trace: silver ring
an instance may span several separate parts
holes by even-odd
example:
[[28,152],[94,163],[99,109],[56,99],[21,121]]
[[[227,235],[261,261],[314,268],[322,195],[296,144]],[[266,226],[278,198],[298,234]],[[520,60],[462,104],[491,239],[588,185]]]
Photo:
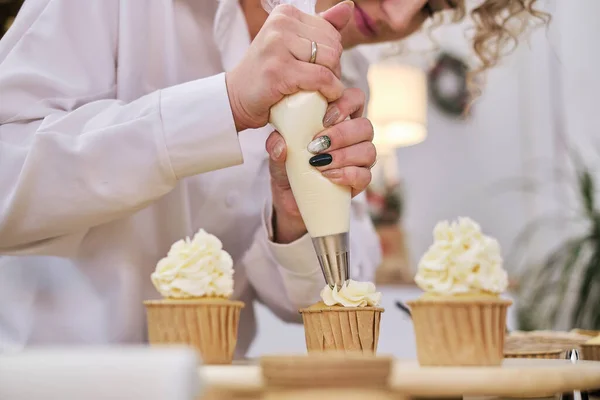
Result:
[[316,42],[312,41],[311,42],[311,56],[309,60],[309,63],[314,63],[316,62],[317,54],[318,47]]
[[371,170],[377,163],[377,158],[373,163],[368,169]]

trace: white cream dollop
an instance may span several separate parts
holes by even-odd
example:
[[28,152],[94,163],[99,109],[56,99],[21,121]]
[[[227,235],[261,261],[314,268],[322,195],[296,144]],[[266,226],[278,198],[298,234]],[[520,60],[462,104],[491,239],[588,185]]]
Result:
[[327,284],[321,291],[321,297],[324,303],[328,306],[340,305],[346,307],[355,307],[378,306],[381,300],[381,292],[376,292],[376,288],[374,284],[370,282],[361,282],[350,280],[339,289],[335,286],[331,289]]
[[434,242],[419,262],[415,281],[420,288],[427,292],[440,295],[471,294],[480,293],[499,294],[505,291],[508,285],[508,277],[503,265],[499,243],[494,239],[483,234],[479,225],[469,218],[460,218],[455,222],[444,221],[437,224],[434,230]]
[[154,285],[161,295],[168,298],[184,298],[215,297],[228,298],[233,292],[233,261],[230,255],[223,250],[221,241],[215,236],[200,229],[190,241],[189,237],[173,244],[167,256],[158,262],[155,272],[151,274],[151,279]]

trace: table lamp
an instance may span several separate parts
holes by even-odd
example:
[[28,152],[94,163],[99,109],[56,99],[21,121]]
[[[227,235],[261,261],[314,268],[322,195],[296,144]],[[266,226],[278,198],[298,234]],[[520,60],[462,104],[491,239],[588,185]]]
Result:
[[418,68],[409,65],[393,64],[375,64],[370,67],[368,75],[369,86],[371,94],[368,109],[368,115],[374,127],[375,134],[374,142],[380,156],[393,156],[397,148],[410,146],[422,142],[427,137],[427,78],[425,72]]
[[[396,155],[396,149],[417,144],[425,140],[427,133],[427,81],[426,74],[418,68],[409,65],[393,64],[375,64],[370,67],[368,77],[371,95],[368,108],[368,115],[374,127],[374,141],[378,154],[378,163],[373,169],[373,182],[371,186],[374,193],[379,192],[379,197],[384,199],[400,180],[399,171]],[[412,283],[412,274],[404,232],[399,221],[394,225],[385,224],[376,227],[384,251],[383,260],[376,273],[376,283],[381,284]]]

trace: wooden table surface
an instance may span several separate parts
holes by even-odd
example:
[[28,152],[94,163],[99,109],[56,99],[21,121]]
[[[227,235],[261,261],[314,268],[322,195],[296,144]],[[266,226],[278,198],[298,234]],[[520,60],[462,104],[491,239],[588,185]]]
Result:
[[[483,399],[518,398],[552,398],[551,394],[571,391],[575,389],[585,389],[600,388],[600,362],[581,362],[575,365],[565,360],[507,359],[502,367],[451,367],[422,368],[414,361],[396,361],[390,378],[390,387],[400,398],[413,397],[439,398],[457,396],[477,400]],[[210,389],[213,397],[216,392],[219,397],[210,398],[245,399],[256,398],[264,389],[261,371],[259,365],[248,363],[244,365],[218,366],[207,366],[200,369],[200,376]],[[491,396],[483,398],[482,393]]]

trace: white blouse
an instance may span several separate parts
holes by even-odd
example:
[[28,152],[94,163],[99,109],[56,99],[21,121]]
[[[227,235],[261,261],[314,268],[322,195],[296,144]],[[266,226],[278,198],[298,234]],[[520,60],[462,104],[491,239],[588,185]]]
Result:
[[[151,272],[173,242],[202,228],[218,236],[235,261],[235,298],[247,302],[242,315],[237,357],[244,355],[255,333],[253,300],[261,301],[283,320],[299,321],[297,309],[316,301],[324,281],[308,234],[290,245],[272,243],[270,221],[271,199],[265,142],[271,127],[236,133],[225,86],[224,73],[238,63],[250,44],[245,18],[236,0],[47,0],[28,0],[6,36],[0,42],[0,253],[7,256],[0,258],[0,349],[35,344],[140,342],[145,340],[145,312],[141,301],[159,297],[150,281]],[[355,198],[351,226],[351,268],[354,279],[371,280],[380,259],[379,242],[369,218],[364,197]]]

